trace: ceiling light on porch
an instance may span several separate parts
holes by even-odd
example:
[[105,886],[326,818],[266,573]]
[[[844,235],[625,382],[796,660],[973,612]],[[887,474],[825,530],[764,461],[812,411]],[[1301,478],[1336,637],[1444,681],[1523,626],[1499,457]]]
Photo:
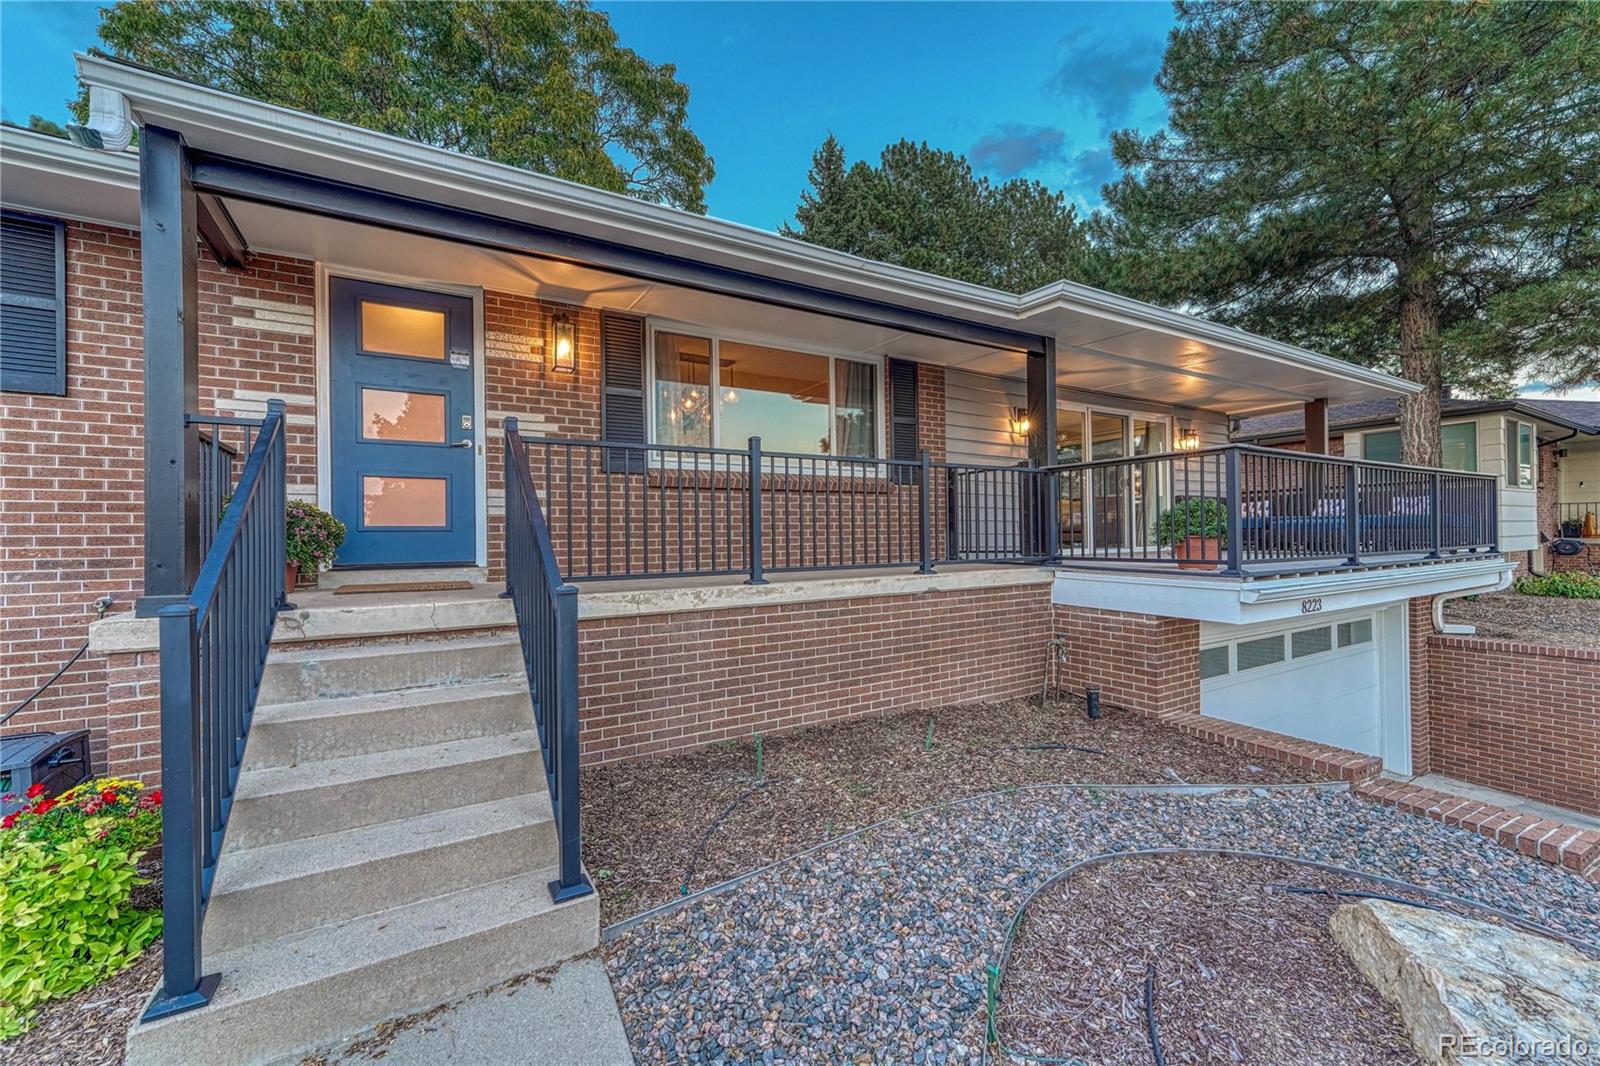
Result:
[[1011,407],[1010,430],[1013,435],[1019,437],[1026,437],[1031,430],[1031,420],[1026,409],[1019,407]]
[[564,313],[558,313],[551,316],[550,324],[551,336],[549,346],[549,364],[552,371],[564,373],[576,373],[576,327],[570,316]]

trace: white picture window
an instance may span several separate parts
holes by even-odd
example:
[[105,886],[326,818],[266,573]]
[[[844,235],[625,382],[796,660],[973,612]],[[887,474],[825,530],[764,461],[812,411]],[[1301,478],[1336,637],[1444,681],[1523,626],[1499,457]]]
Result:
[[751,436],[760,436],[764,451],[866,458],[878,458],[883,396],[879,363],[664,327],[652,334],[651,383],[652,443],[704,447],[743,448]]

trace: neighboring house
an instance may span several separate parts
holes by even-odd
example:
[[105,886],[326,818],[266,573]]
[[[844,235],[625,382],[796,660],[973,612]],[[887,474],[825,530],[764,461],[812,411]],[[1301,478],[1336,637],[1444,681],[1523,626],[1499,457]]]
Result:
[[[1409,470],[1229,445],[1229,419],[1394,399],[1417,391],[1405,380],[1065,281],[1018,296],[855,257],[195,86],[106,59],[79,57],[103,141],[116,146],[124,113],[141,126],[141,153],[94,151],[22,130],[0,130],[5,460],[0,500],[8,594],[0,640],[6,705],[27,697],[90,632],[89,654],[5,730],[90,728],[100,768],[163,779],[167,802],[164,990],[129,1048],[134,1061],[190,1061],[226,1045],[240,1061],[259,1061],[594,947],[593,896],[577,860],[577,766],[855,715],[1036,693],[1057,649],[1062,684],[1098,684],[1107,703],[1237,736],[1252,726],[1374,756],[1399,773],[1428,771],[1434,744],[1424,641],[1441,599],[1504,587],[1497,481],[1488,472]],[[373,605],[303,589],[281,619],[284,497],[320,503],[351,533],[323,583],[510,580],[512,600],[418,590]],[[1157,520],[1174,503],[1202,500],[1228,517],[1227,543],[1163,544]],[[113,599],[112,616],[89,626],[101,596]]]
[[[1600,574],[1600,401],[1523,398],[1489,401],[1447,398],[1441,404],[1442,461],[1448,469],[1494,474],[1500,481],[1500,549],[1533,571],[1579,569]],[[1327,420],[1331,452],[1354,458],[1399,463],[1398,400],[1385,398],[1330,407]],[[1304,418],[1299,411],[1237,419],[1233,440],[1285,448],[1304,448]]]

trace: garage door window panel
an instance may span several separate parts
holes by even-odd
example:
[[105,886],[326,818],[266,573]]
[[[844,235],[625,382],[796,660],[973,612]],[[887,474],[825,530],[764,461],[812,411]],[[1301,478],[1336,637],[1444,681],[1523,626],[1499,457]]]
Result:
[[1206,680],[1227,675],[1230,671],[1231,666],[1230,662],[1231,652],[1229,645],[1220,645],[1201,649],[1199,665],[1201,679]]
[[1237,645],[1237,668],[1241,672],[1271,665],[1285,661],[1284,640],[1282,634],[1250,640],[1240,641]]
[[1298,659],[1331,651],[1333,646],[1332,628],[1324,626],[1316,628],[1297,631],[1291,635],[1291,658]]

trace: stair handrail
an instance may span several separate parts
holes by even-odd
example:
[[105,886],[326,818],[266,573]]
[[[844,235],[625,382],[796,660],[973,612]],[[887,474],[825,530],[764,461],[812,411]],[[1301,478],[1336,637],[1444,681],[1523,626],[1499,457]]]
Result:
[[520,644],[557,833],[558,877],[548,885],[555,902],[578,898],[595,891],[582,869],[579,801],[578,590],[563,579],[528,464],[527,451],[515,418],[505,419],[505,507],[504,540],[508,597],[514,606]]
[[142,1018],[147,1022],[201,1007],[210,1001],[221,975],[203,973],[201,932],[277,612],[285,604],[286,538],[286,454],[284,403],[272,399],[238,481],[187,600],[159,609],[162,784],[163,969],[161,986]]

